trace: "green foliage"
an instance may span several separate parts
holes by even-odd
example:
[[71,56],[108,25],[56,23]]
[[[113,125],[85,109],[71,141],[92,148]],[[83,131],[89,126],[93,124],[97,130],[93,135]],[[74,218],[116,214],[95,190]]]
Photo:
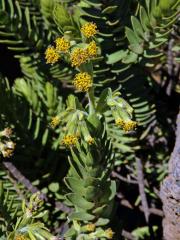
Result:
[[10,239],[14,240],[19,236],[30,237],[27,239],[51,239],[52,236],[42,222],[37,220],[41,218],[47,213],[41,210],[43,209],[39,207],[42,205],[42,201],[39,199],[37,194],[32,195],[29,202],[26,207],[25,199],[22,201],[17,194],[21,193],[21,198],[24,197],[24,192],[22,188],[19,184],[15,184],[14,180],[9,177],[4,169],[0,171],[1,176],[0,187],[0,214],[1,218],[0,219],[1,223],[0,228],[0,239]]
[[33,240],[35,239],[39,240],[40,239],[46,240],[44,239],[51,240],[53,236],[44,225],[42,222],[38,221],[38,219],[42,218],[45,213],[46,212],[39,212],[38,208],[39,208],[42,203],[37,194],[31,196],[30,201],[27,207],[25,201],[23,201],[22,205],[23,213],[22,217],[18,218],[16,223],[12,232],[10,233],[9,234],[7,239],[10,240],[21,238]]
[[[148,227],[140,227],[142,228],[138,228],[132,232],[132,234],[137,240],[142,239],[146,239],[144,238],[148,239],[146,238],[151,236],[150,235]],[[154,233],[157,229],[157,226],[153,226]]]
[[[110,144],[106,139],[106,133],[102,139],[102,129],[99,133],[99,139],[96,135],[96,144],[91,146],[86,145],[82,149],[72,150],[72,158],[70,159],[70,163],[71,167],[69,171],[68,175],[65,179],[66,183],[68,187],[72,192],[67,194],[66,198],[70,206],[74,206],[75,210],[69,217],[72,220],[79,220],[84,221],[93,220],[101,218],[109,218],[113,204],[109,203],[112,201],[116,191],[115,182],[110,181],[109,177],[111,164],[110,162],[113,160],[111,151],[113,150]],[[106,171],[103,170],[106,165]]]
[[[33,133],[33,138],[35,139],[41,136],[42,145],[45,145],[47,142],[50,134],[50,130],[49,125],[51,118],[59,112],[63,110],[63,106],[61,98],[57,96],[57,88],[47,81],[46,83],[36,80],[33,82],[29,80],[21,79],[16,79],[13,89],[9,88],[7,80],[1,79],[1,90],[2,88],[1,95],[2,101],[9,102],[9,108],[5,107],[5,104],[1,109],[1,114],[7,117],[8,116],[11,118],[6,120],[10,122],[10,123],[17,127],[22,128],[32,129]],[[12,108],[12,103],[13,105],[14,114],[13,116],[9,114]],[[23,110],[24,114],[22,115],[18,114]],[[23,105],[21,99],[24,99]],[[21,123],[27,123],[25,125]]]
[[164,0],[158,1],[154,0],[152,1],[146,1],[145,6],[139,6],[139,14],[138,18],[133,16],[131,18],[132,29],[126,27],[125,33],[127,38],[129,42],[129,49],[137,56],[142,55],[146,58],[153,58],[159,57],[162,53],[155,50],[163,44],[167,42],[169,33],[171,32],[173,23],[175,22],[178,16],[178,12],[177,7],[179,3],[175,0],[176,1],[162,1]]
[[[13,184],[10,182],[5,174],[7,174],[7,173],[1,170],[0,175],[1,173],[1,178],[3,181],[1,179],[0,185],[0,214],[1,218],[0,220],[1,224],[0,231],[0,237],[6,236],[7,232],[9,231],[11,227],[11,223],[15,222],[16,218],[20,213],[21,215],[20,207],[19,198],[18,200],[17,194],[13,188]],[[7,189],[9,190],[5,190],[5,188]]]
[[[41,24],[41,18],[40,14],[37,12],[36,16],[33,11],[30,7],[26,7],[21,1],[6,1],[2,0],[0,4],[0,11],[1,19],[0,23],[1,27],[1,42],[5,43],[9,45],[11,50],[20,51],[26,51],[30,49],[32,50],[33,48],[37,49],[41,48],[43,43],[42,39],[45,33],[42,31]],[[29,5],[28,3],[27,6]]]

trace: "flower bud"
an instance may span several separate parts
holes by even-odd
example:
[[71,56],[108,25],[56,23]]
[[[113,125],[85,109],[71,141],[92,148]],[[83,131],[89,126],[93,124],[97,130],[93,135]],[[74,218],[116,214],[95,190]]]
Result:
[[12,129],[8,127],[9,128],[6,128],[2,131],[0,132],[0,136],[4,136],[5,137],[10,138],[10,137],[12,134]]

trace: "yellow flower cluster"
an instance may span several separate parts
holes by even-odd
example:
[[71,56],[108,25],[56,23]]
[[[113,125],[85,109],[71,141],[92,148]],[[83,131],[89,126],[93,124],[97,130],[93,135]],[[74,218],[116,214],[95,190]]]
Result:
[[77,136],[76,135],[68,134],[70,135],[65,135],[62,141],[62,144],[68,147],[75,146],[77,144],[78,140]]
[[120,118],[119,117],[116,121],[116,125],[119,125],[117,126],[123,127],[124,125],[124,120]]
[[89,224],[88,224],[85,226],[87,231],[91,232],[95,232],[94,231],[96,227],[96,225],[91,223]]
[[111,228],[108,228],[105,232],[106,238],[108,239],[112,239],[114,235],[114,233]]
[[91,145],[95,143],[95,142],[94,138],[90,137],[87,139],[88,144]]
[[96,41],[91,41],[87,48],[88,56],[89,57],[91,58],[96,56],[97,54],[97,46],[95,42]]
[[56,45],[56,50],[62,52],[66,53],[66,51],[67,53],[70,47],[70,42],[66,39],[63,37],[59,38],[61,37],[57,38],[55,41]]
[[83,92],[87,92],[92,85],[93,81],[92,82],[92,78],[87,72],[84,72],[76,74],[75,79],[74,77],[73,83],[76,89]]
[[6,158],[10,158],[13,154],[14,150],[12,149],[7,149],[3,151],[2,150],[3,157]]
[[50,46],[46,49],[45,54],[46,63],[53,64],[57,62],[60,58],[60,57],[56,50],[53,46]]
[[51,127],[54,128],[60,123],[60,118],[57,116],[56,116],[52,118],[51,123]]
[[126,121],[120,118],[116,120],[116,124],[122,127],[125,132],[128,132],[135,129],[137,125],[137,122],[130,120],[128,120]]
[[23,235],[19,234],[15,236],[15,240],[28,240],[28,238]]
[[[72,51],[70,55],[71,65],[74,67],[78,67],[82,64],[86,62],[90,58],[92,58],[96,56],[97,54],[97,47],[95,41],[93,41],[84,49],[80,48],[76,48]],[[56,47],[52,46],[50,46],[46,49],[45,54],[46,63],[53,64],[57,62],[60,58],[59,52],[60,53],[67,53],[71,46],[70,43],[71,42],[64,37],[58,37],[55,41],[55,43]],[[81,29],[82,33],[88,38],[94,36],[97,32],[97,28],[96,24],[92,22],[88,22],[83,25]]]
[[86,49],[76,48],[75,48],[71,54],[70,58],[72,66],[77,67],[78,67],[82,64],[86,62],[88,59],[88,53]]
[[82,64],[88,61],[88,59],[95,57],[97,54],[97,49],[98,49],[96,44],[95,41],[91,41],[89,45],[85,49],[79,48],[75,48],[71,54],[70,58],[71,62],[71,65],[74,67],[78,67]]
[[46,49],[45,54],[46,63],[53,64],[57,62],[60,58],[60,56],[58,52],[62,52],[65,53],[69,50],[70,46],[70,42],[63,37],[60,37],[55,40],[56,48],[54,46],[50,46]]
[[12,156],[14,151],[15,147],[16,144],[14,142],[10,141],[5,141],[4,143],[0,143],[0,151],[2,154],[4,158],[8,158]]
[[81,28],[81,31],[84,36],[88,38],[92,37],[92,36],[96,35],[97,31],[97,25],[95,23],[91,22],[89,22],[85,23]]

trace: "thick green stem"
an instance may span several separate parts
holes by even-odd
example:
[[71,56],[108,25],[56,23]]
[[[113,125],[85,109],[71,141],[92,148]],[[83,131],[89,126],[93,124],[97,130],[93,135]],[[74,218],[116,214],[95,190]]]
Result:
[[90,89],[88,92],[89,108],[89,113],[90,115],[94,113],[95,113],[95,103],[94,92],[94,88],[93,87],[91,88]]
[[[89,113],[90,115],[94,113],[95,113],[95,102],[94,91],[94,87],[91,87],[87,93],[89,102]],[[89,62],[85,64],[82,64],[79,68],[80,71],[82,72],[86,72],[90,74],[93,79],[93,66],[92,62]]]

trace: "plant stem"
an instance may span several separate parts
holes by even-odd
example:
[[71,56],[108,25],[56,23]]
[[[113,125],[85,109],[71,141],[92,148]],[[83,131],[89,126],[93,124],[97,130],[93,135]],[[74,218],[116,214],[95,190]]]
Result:
[[94,113],[95,113],[95,103],[94,92],[94,88],[93,87],[91,88],[90,89],[88,92],[89,108],[89,113],[90,115]]

